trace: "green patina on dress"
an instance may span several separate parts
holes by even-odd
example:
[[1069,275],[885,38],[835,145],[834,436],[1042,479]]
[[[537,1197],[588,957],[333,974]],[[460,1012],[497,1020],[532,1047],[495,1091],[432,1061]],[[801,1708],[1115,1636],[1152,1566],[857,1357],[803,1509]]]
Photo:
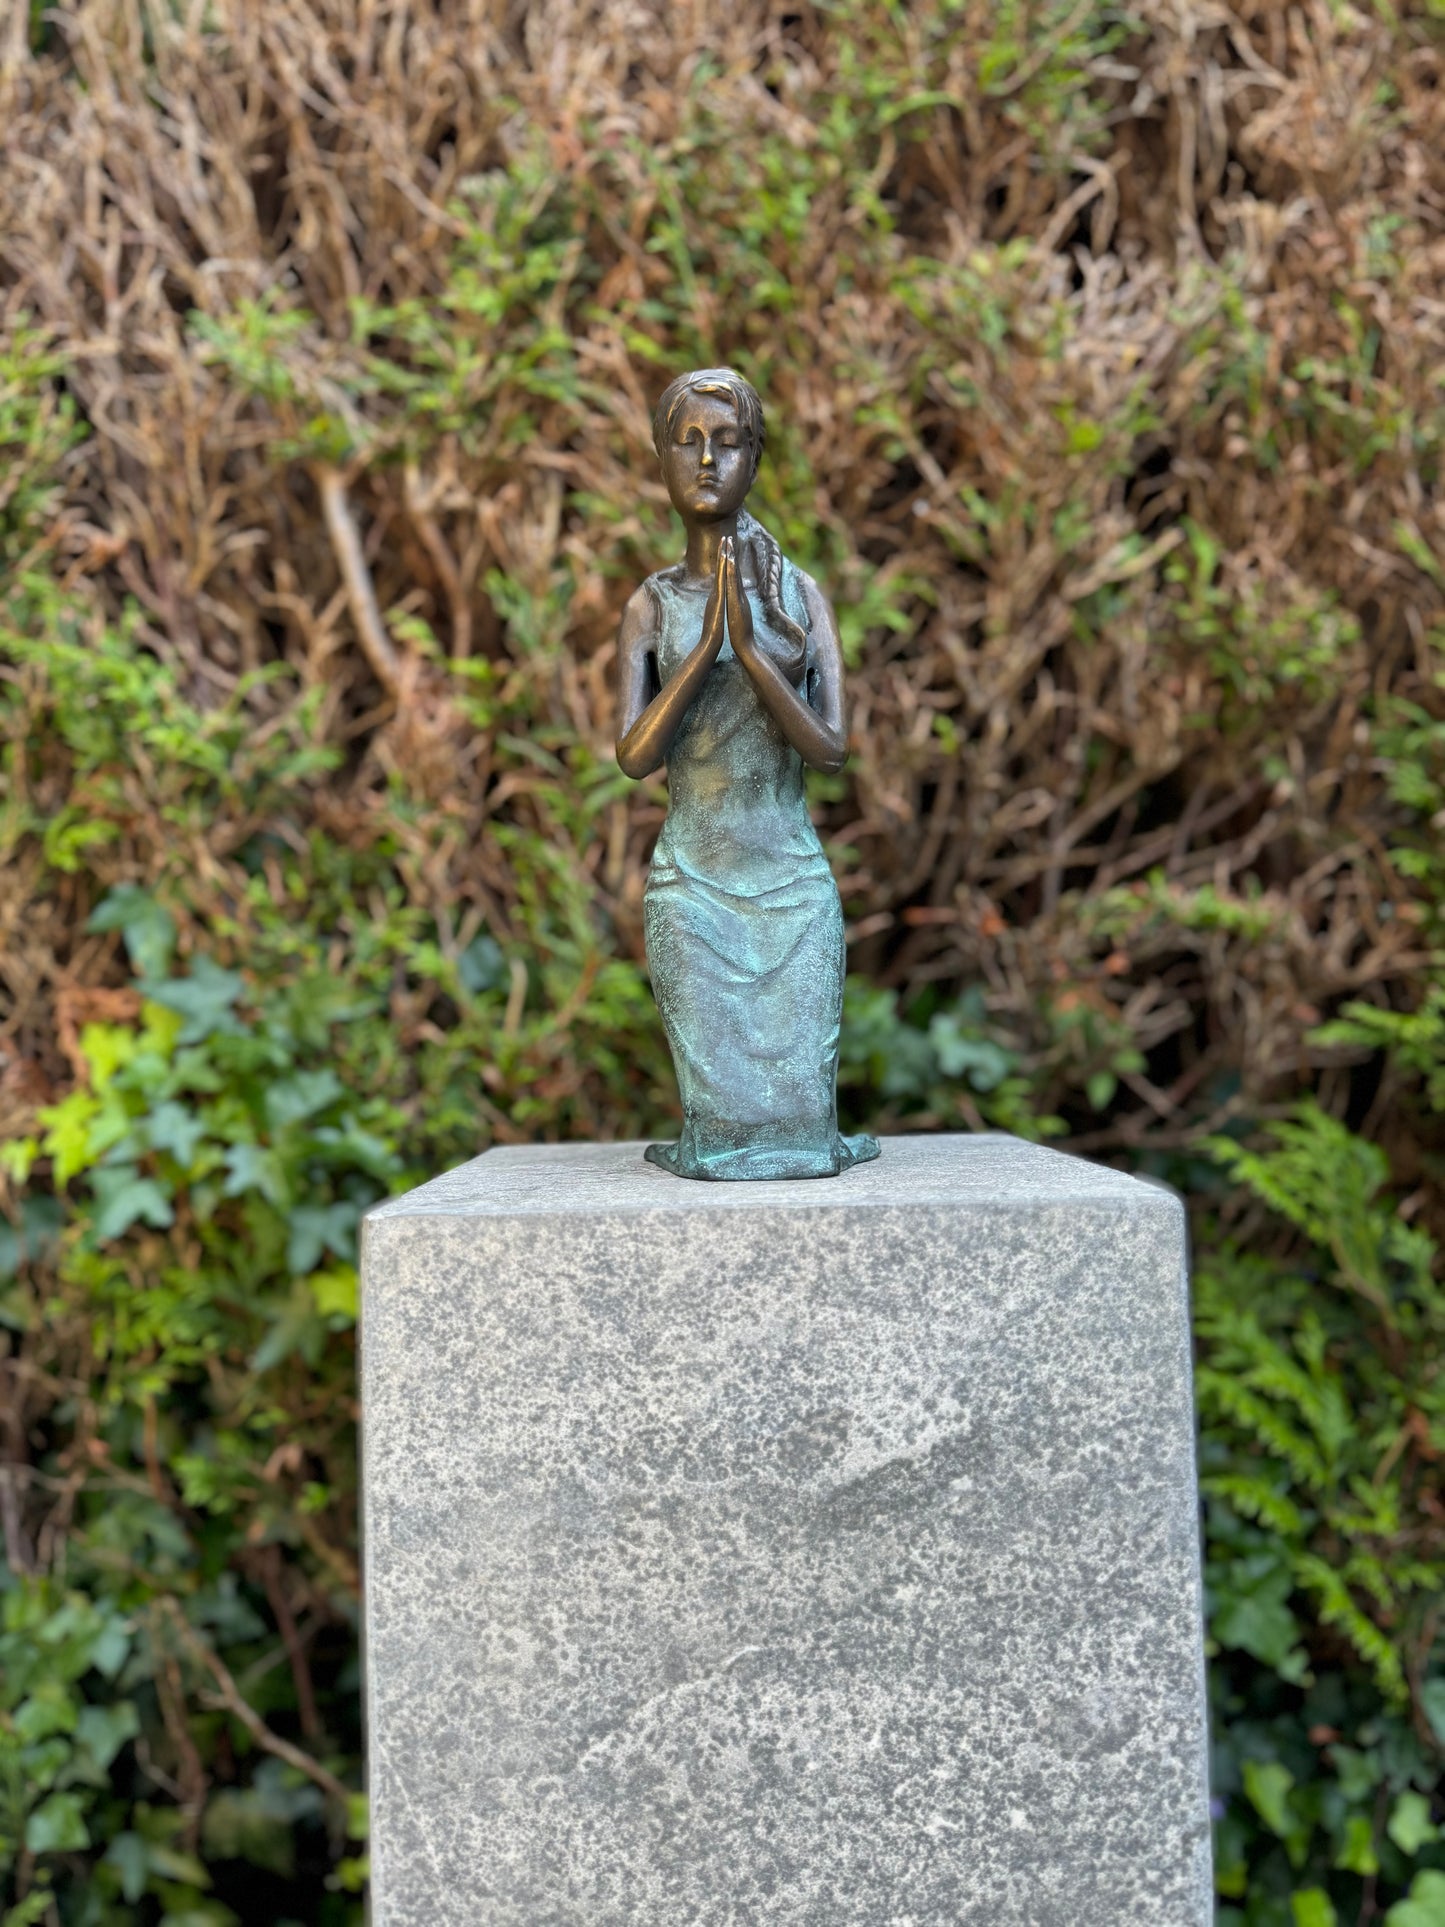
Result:
[[[649,1146],[646,1157],[680,1176],[704,1179],[774,1179],[828,1176],[879,1154],[876,1139],[838,1133],[835,1097],[845,959],[841,900],[806,804],[802,760],[767,711],[727,640],[678,731],[667,758],[670,808],[655,850],[645,894],[645,937],[652,982],[674,1060],[685,1117],[678,1143]],[[707,591],[687,588],[677,568],[648,578],[658,613],[655,656],[663,685],[697,644]],[[757,644],[805,694],[809,653],[772,627],[756,590],[748,591]],[[783,562],[782,604],[804,629],[808,617],[790,564]]]

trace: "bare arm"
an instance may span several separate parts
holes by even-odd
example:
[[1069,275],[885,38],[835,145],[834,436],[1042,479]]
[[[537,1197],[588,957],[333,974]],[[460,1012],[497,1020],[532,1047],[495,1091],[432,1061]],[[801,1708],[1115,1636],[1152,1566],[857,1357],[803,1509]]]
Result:
[[638,589],[625,608],[619,633],[619,683],[617,761],[625,774],[638,780],[654,772],[663,762],[692,701],[717,658],[725,632],[721,583],[722,561],[704,612],[700,640],[668,683],[655,692],[656,607],[647,589]]
[[835,619],[827,601],[809,577],[800,576],[811,625],[813,665],[803,692],[795,690],[774,663],[756,646],[750,610],[731,543],[725,543],[727,632],[763,703],[795,750],[810,767],[833,774],[842,768],[847,758],[847,739],[843,701],[842,656]]

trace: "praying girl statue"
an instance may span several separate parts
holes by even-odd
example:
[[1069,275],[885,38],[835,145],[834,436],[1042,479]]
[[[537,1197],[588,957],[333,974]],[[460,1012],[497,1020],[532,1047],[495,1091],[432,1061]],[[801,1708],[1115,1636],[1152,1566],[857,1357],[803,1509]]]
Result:
[[683,374],[664,391],[654,415],[654,439],[669,495],[687,530],[685,559],[647,579],[626,605],[619,636],[619,765],[637,779],[666,764],[670,801],[644,893],[645,941],[652,982],[676,1068],[684,1115],[679,1141],[647,1148],[647,1158],[683,1178],[730,1180],[825,1178],[879,1154],[877,1140],[838,1132],[836,1088],[845,958],[841,899],[805,803],[804,766],[835,773],[846,761],[841,649],[833,611],[817,586],[744,508],[764,446],[763,408],[754,387],[729,368]]

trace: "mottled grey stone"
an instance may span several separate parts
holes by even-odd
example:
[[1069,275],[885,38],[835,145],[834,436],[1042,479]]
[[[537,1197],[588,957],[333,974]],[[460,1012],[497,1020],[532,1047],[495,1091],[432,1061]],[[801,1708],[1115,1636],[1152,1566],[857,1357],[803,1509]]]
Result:
[[1182,1209],[1166,1190],[1004,1137],[886,1139],[881,1159],[828,1181],[744,1184],[687,1183],[643,1162],[639,1145],[500,1149],[369,1214],[363,1254],[363,1415],[366,1619],[375,1927],[943,1927],[1205,1927],[1211,1917],[1198,1552]]

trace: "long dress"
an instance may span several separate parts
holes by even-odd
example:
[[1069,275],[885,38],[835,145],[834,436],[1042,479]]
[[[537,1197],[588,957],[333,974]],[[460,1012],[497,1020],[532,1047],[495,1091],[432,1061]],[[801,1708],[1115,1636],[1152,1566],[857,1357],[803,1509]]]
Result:
[[[836,1083],[845,960],[841,899],[806,806],[802,761],[767,710],[727,638],[672,743],[667,762],[670,807],[654,853],[644,899],[645,941],[652,982],[674,1061],[685,1118],[678,1143],[649,1146],[645,1156],[680,1176],[702,1179],[775,1179],[829,1176],[879,1154],[876,1139],[838,1133]],[[668,681],[699,641],[707,590],[686,587],[680,567],[648,578],[659,617],[655,654],[662,683]],[[803,691],[811,654],[772,627],[757,592],[748,590],[756,642]],[[782,602],[787,613],[806,628],[806,610],[790,564],[784,563]]]

